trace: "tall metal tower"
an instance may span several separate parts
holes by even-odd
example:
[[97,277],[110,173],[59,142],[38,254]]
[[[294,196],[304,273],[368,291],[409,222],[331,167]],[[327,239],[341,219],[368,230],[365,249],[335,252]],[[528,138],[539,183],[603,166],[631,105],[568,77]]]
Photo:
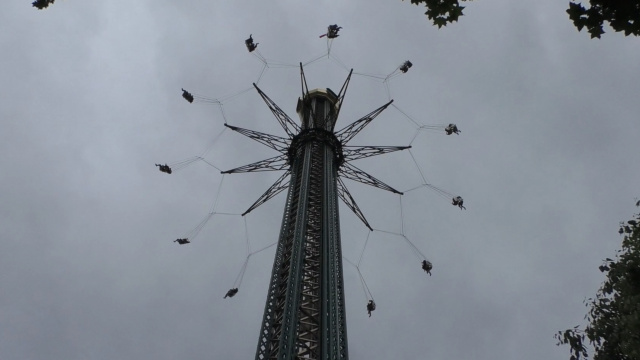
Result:
[[409,148],[397,146],[349,146],[348,142],[385,109],[391,104],[392,100],[339,131],[334,130],[351,76],[351,71],[338,94],[328,89],[308,90],[303,68],[300,63],[302,96],[298,99],[297,112],[300,118],[300,126],[296,123],[254,84],[256,88],[288,136],[282,137],[226,125],[230,128],[277,151],[281,155],[223,172],[230,173],[278,170],[286,171],[243,215],[248,213],[288,188],[288,193],[262,321],[256,355],[257,360],[312,359],[348,359],[348,352],[338,198],[342,200],[371,231],[372,229],[340,177],[350,179],[396,193],[401,193],[349,163],[353,160]]

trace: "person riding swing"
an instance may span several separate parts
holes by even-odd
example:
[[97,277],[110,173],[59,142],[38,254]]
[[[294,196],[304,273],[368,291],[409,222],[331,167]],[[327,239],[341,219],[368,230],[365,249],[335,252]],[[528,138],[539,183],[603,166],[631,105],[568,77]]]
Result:
[[193,103],[194,99],[194,96],[190,93],[184,89],[183,88],[181,89],[183,92],[182,97],[190,103]]
[[452,199],[452,205],[457,206],[462,210],[463,209],[467,210],[465,209],[467,208],[463,206],[463,200],[461,196],[458,196]]
[[457,128],[456,124],[449,124],[445,129],[446,134],[449,135],[453,134],[454,132],[457,136],[458,135],[460,134],[460,130]]
[[254,43],[252,36],[252,34],[251,33],[249,38],[245,40],[245,44],[249,52],[253,52],[257,47],[259,43]]
[[224,297],[225,298],[229,297],[230,298],[234,296],[238,293],[238,288],[231,288],[226,294]]
[[342,27],[340,27],[336,24],[332,25],[329,25],[327,29],[327,33],[319,36],[321,38],[325,36],[329,39],[333,39],[338,37],[339,35],[338,33],[341,28],[342,30]]
[[376,308],[375,302],[373,300],[369,300],[369,302],[367,304],[367,311],[370,318],[371,316],[371,312],[375,310]]
[[399,69],[402,73],[406,73],[412,66],[412,63],[408,60],[407,59],[399,68]]
[[169,174],[173,173],[172,172],[171,168],[166,164],[164,165],[158,164],[154,164],[158,167],[160,171]]
[[423,260],[422,263],[422,269],[426,272],[431,276],[432,265],[429,261],[425,260]]

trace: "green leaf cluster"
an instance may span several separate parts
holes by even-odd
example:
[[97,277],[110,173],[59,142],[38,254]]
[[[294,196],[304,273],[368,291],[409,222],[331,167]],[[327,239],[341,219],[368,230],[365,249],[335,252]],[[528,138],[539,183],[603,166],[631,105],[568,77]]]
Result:
[[457,21],[459,17],[463,15],[464,6],[460,5],[459,1],[468,1],[466,0],[411,0],[411,3],[417,5],[424,4],[428,10],[425,13],[430,21],[432,19],[433,24],[438,26],[440,28],[452,22]]
[[632,34],[636,36],[640,35],[640,0],[589,0],[590,7],[588,9],[580,4],[574,2],[570,2],[567,12],[570,18],[579,31],[586,27],[592,38],[600,38],[604,32],[602,24],[606,21],[617,32],[624,32],[626,37]]
[[[579,326],[563,331],[559,331],[555,336],[559,345],[565,344],[570,346],[571,360],[588,359],[588,352],[586,346],[586,340],[593,348],[593,360],[640,360],[640,214],[635,214],[633,219],[621,224],[619,233],[623,235],[622,247],[614,259],[606,258],[598,269],[608,277],[594,297],[585,301],[588,311],[585,317],[589,324],[582,330]],[[640,206],[640,201],[635,205]]]

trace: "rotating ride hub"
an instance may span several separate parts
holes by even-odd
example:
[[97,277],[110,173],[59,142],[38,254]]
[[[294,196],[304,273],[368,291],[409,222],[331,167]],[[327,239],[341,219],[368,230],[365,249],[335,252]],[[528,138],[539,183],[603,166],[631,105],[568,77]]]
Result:
[[334,151],[334,159],[338,167],[342,165],[345,161],[342,149],[342,144],[333,131],[337,117],[338,110],[336,106],[337,100],[337,96],[329,89],[313,89],[305,96],[304,100],[299,99],[296,111],[302,119],[308,119],[307,123],[303,120],[302,129],[299,134],[295,135],[288,150],[288,161],[289,165],[293,165],[294,159],[299,155],[306,144],[312,142],[316,142],[325,145]]

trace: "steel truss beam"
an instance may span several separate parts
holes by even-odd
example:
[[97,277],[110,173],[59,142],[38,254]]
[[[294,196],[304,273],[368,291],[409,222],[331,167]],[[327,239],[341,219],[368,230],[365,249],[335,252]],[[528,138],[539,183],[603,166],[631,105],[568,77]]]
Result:
[[379,188],[385,190],[398,194],[402,195],[403,193],[395,189],[360,169],[354,166],[349,163],[344,163],[339,172],[344,177],[348,179]]
[[302,67],[302,62],[300,62],[300,67],[301,85],[301,89],[302,95],[301,99],[304,99],[308,97],[309,93],[308,87],[307,85],[306,78],[304,74],[303,65]]
[[280,178],[276,180],[274,184],[261,195],[259,199],[245,211],[242,215],[243,216],[247,214],[266,202],[284,190],[289,186],[289,181],[286,181],[287,177],[292,173],[290,171],[286,171]]
[[262,323],[256,356],[256,360],[274,359],[273,354],[277,355],[280,350],[280,341],[283,329],[282,323],[284,310],[284,305],[288,295],[287,287],[290,281],[290,267],[297,264],[291,259],[295,244],[293,240],[295,231],[296,220],[300,214],[297,204],[300,198],[302,183],[301,173],[302,162],[297,162],[292,168],[290,184],[281,227],[279,240],[273,267]]
[[286,154],[289,147],[289,143],[290,141],[282,137],[277,136],[256,131],[237,127],[225,123],[224,125],[232,130],[240,133],[258,142],[284,154]]
[[345,161],[351,161],[369,157],[374,156],[380,155],[392,152],[399,151],[412,148],[409,146],[358,146],[360,147],[352,146],[346,146],[342,148]]
[[254,83],[252,84],[256,89],[265,102],[276,118],[284,130],[290,138],[300,131],[300,126],[297,124],[274,102]]
[[[306,79],[301,61],[299,65],[300,67],[301,85],[302,97],[300,98],[305,105],[309,105],[304,102],[309,101],[309,92]],[[313,106],[306,106],[302,105],[311,113],[311,118],[316,120],[315,122],[317,123],[317,117]],[[331,115],[333,112],[327,112],[324,121],[325,124]]]
[[336,113],[335,115],[336,119],[339,115],[346,92],[353,72],[353,69],[351,69],[347,78],[343,84],[337,96],[338,98],[336,107],[337,107]]
[[338,195],[340,198],[364,224],[368,228],[373,232],[373,229],[368,222],[352,196],[351,195],[346,186],[339,177],[337,180],[338,185],[337,189],[338,191]]
[[288,156],[284,155],[280,155],[278,156],[256,162],[246,165],[229,170],[220,172],[223,174],[250,172],[271,171],[284,170],[288,169],[289,165],[288,160]]
[[376,117],[389,106],[392,104],[393,100],[390,100],[389,102],[352,123],[346,127],[336,132],[336,135],[343,145],[345,145],[363,129]]

